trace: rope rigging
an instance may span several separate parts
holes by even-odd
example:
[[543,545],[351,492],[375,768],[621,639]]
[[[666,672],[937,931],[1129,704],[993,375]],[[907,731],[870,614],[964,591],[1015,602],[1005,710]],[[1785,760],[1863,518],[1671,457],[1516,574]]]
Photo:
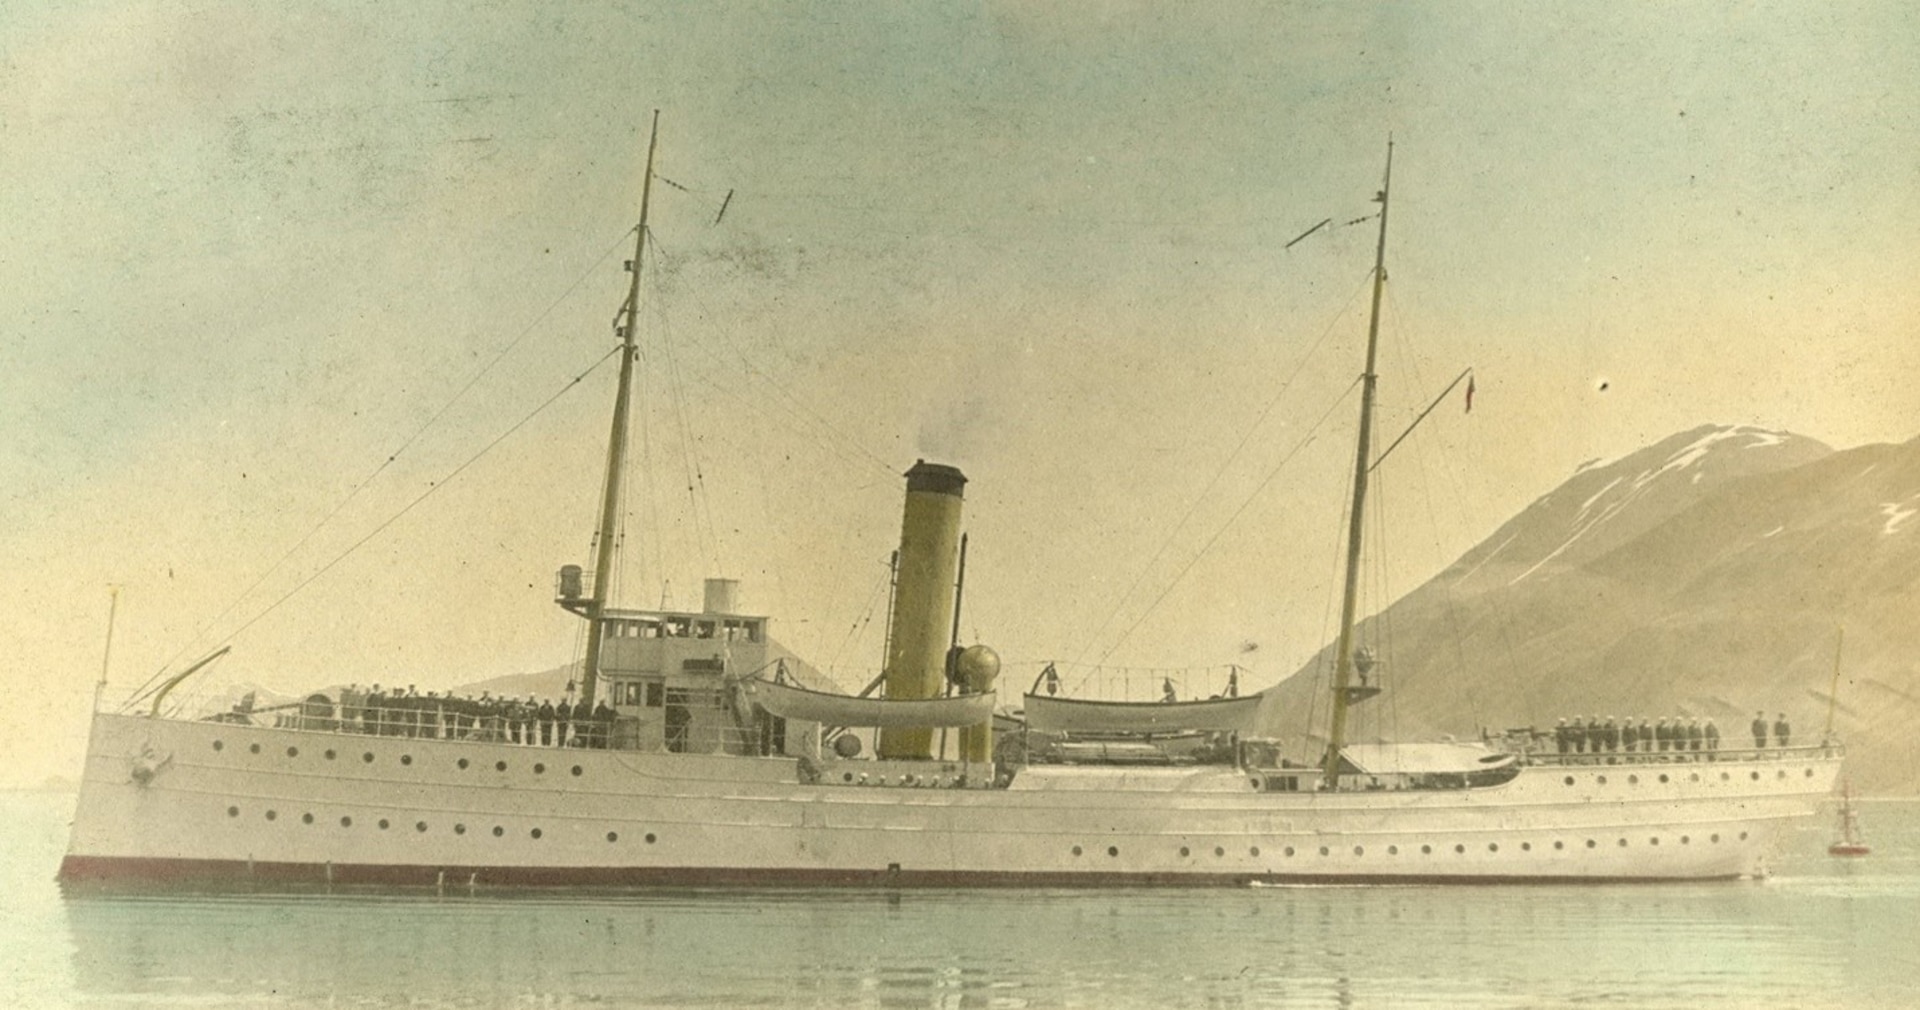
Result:
[[[1237,461],[1252,439],[1347,313],[1371,276],[1369,271],[1361,276],[1344,303],[1265,405],[1207,484],[1192,500],[1178,522],[1149,560],[1138,569],[1135,576],[1074,660],[1074,665],[1079,665],[1098,639],[1103,635],[1156,565],[1188,525],[1222,479]],[[1153,610],[1232,522],[1231,517],[1151,604],[1102,654],[1099,663],[1111,655]],[[1303,447],[1303,443],[1282,460],[1282,465]],[[1277,472],[1277,468],[1260,484],[1263,489]],[[1250,497],[1234,514],[1235,519],[1251,501]]]
[[[570,299],[585,281],[596,273],[633,231],[629,229],[613,241],[550,302],[526,324],[423,422],[409,434],[290,547],[234,597],[222,610],[202,624],[187,641],[135,690],[136,695],[147,690],[164,677],[168,669],[206,640],[208,631],[225,619],[262,586],[277,574],[325,528],[329,526],[367,488],[440,421],[558,308]],[[225,637],[231,638],[263,616],[264,611]]]

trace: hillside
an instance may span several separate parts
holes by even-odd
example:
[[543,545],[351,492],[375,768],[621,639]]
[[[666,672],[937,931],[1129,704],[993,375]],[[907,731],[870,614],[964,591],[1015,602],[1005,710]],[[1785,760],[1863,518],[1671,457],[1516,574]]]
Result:
[[[1859,789],[1877,793],[1920,793],[1920,767],[1911,731],[1920,721],[1920,501],[1920,440],[1836,451],[1807,438],[1749,428],[1709,426],[1673,436],[1619,460],[1588,464],[1428,582],[1362,625],[1361,636],[1382,659],[1387,694],[1355,711],[1362,736],[1472,735],[1481,727],[1546,726],[1566,716],[1711,717],[1731,739],[1740,739],[1755,711],[1786,712],[1803,740],[1817,738],[1827,717],[1837,638],[1845,632],[1834,730],[1850,746],[1850,773]],[[1276,689],[1271,722],[1284,734],[1299,734],[1324,713],[1325,653]]]

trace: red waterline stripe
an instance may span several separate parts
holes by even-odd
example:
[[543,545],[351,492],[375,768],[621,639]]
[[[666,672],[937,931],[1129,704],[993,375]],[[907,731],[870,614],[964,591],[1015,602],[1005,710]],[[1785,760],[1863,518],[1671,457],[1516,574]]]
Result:
[[1734,874],[1689,878],[1630,876],[1593,877],[1411,874],[1371,875],[1248,873],[1013,872],[893,869],[865,870],[729,867],[587,867],[433,866],[394,864],[339,864],[71,856],[63,860],[58,879],[63,885],[210,886],[256,883],[314,885],[332,884],[407,887],[609,887],[614,888],[736,886],[958,888],[1007,887],[1241,887],[1256,883],[1283,885],[1366,885],[1643,883],[1738,879]]

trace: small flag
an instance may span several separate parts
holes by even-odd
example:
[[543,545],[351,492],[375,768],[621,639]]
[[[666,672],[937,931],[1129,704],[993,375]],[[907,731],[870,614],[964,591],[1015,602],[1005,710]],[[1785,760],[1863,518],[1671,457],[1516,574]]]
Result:
[[1465,412],[1470,413],[1473,406],[1473,400],[1475,392],[1475,384],[1473,376],[1469,376],[1469,382],[1465,394]]

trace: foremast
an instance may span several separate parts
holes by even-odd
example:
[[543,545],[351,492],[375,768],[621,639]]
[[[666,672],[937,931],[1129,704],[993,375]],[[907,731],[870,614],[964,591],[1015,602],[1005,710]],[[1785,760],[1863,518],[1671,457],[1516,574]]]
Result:
[[586,646],[580,683],[580,703],[591,706],[595,700],[605,611],[614,563],[615,541],[629,426],[632,379],[636,355],[637,314],[643,257],[646,244],[654,156],[657,143],[659,112],[655,110],[651,127],[638,222],[635,232],[635,252],[629,265],[630,287],[619,317],[618,332],[621,340],[619,380],[609,440],[601,514],[597,533],[591,592],[583,611],[588,622]]
[[1322,773],[1323,788],[1337,788],[1341,755],[1345,742],[1348,709],[1353,702],[1374,693],[1351,687],[1354,666],[1354,638],[1365,513],[1364,508],[1370,470],[1371,438],[1377,379],[1375,371],[1381,306],[1385,282],[1384,253],[1386,243],[1393,143],[1389,138],[1383,184],[1375,200],[1381,205],[1365,366],[1362,378],[1362,400],[1357,442],[1340,630],[1337,642],[1330,729]]

